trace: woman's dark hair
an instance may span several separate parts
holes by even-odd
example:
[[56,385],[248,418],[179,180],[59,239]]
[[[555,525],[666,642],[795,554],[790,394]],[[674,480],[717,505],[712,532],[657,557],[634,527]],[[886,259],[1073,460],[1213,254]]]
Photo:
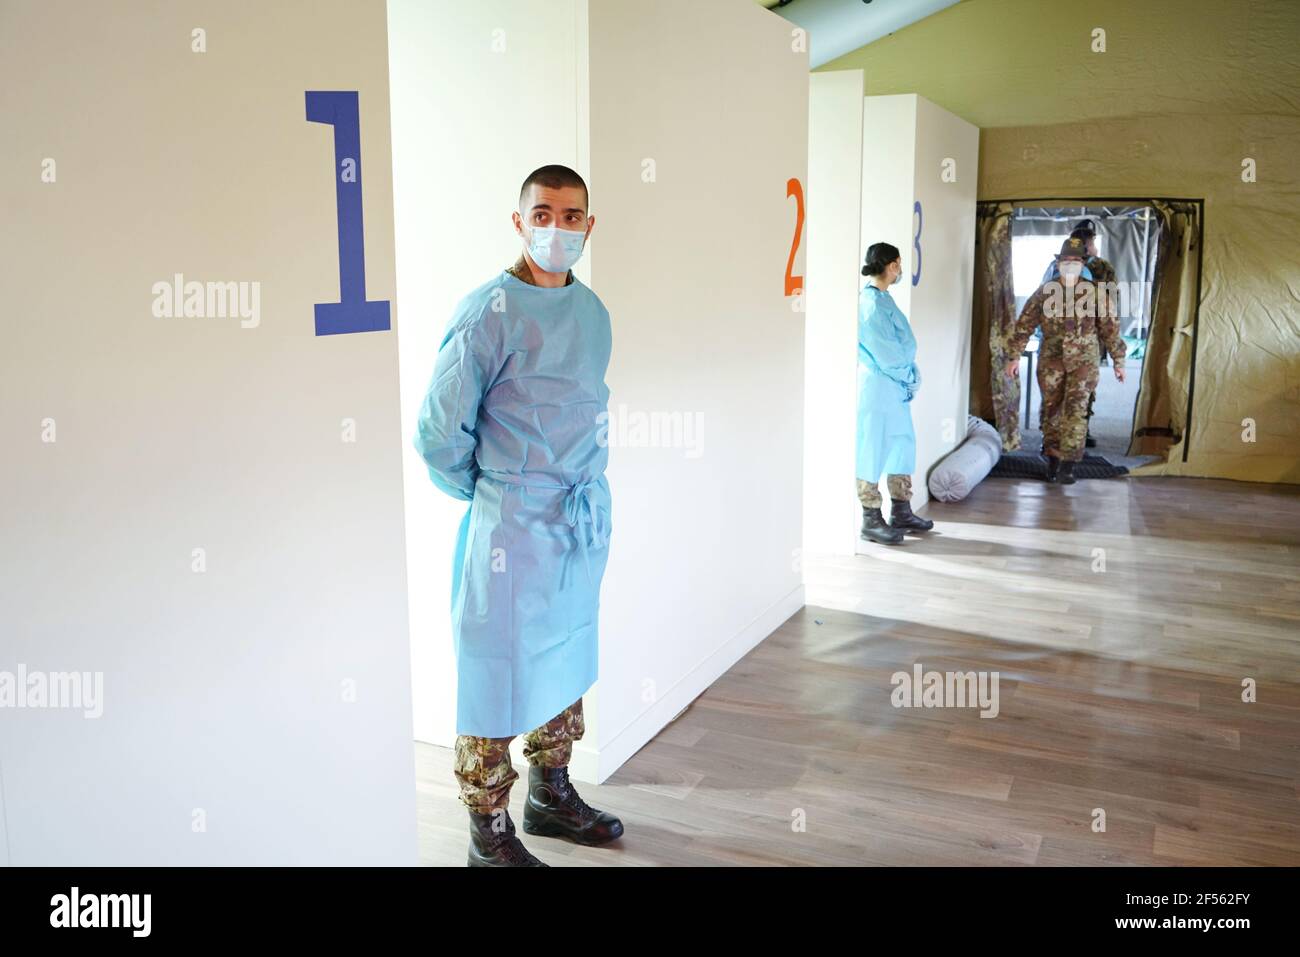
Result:
[[896,247],[887,243],[875,243],[869,247],[866,254],[865,263],[862,269],[862,276],[877,276],[883,273],[888,265],[901,257],[900,250]]

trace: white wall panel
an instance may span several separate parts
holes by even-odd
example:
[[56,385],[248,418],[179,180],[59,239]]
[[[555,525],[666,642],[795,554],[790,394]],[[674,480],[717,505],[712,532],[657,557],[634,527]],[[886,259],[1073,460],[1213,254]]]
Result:
[[[316,335],[313,306],[340,298],[334,129],[306,119],[306,91],[358,90],[367,297],[392,303],[395,289],[384,3],[289,0],[273,4],[177,3],[139,7],[54,1],[5,5],[0,14],[0,72],[5,128],[0,154],[5,210],[0,244],[8,300],[0,318],[0,445],[6,452],[0,508],[0,672],[76,672],[102,676],[102,715],[73,708],[4,708],[0,731],[8,862],[17,865],[414,864],[416,844],[395,332]],[[201,302],[203,315],[155,314],[155,286],[178,275],[187,283],[247,283],[246,315]],[[205,30],[206,53],[191,49],[195,28]],[[41,179],[46,159],[54,161],[54,181]]]
[[855,490],[855,473],[857,304],[861,281],[862,153],[863,149],[862,70],[815,73],[810,77],[809,214],[805,370],[805,489],[804,546],[807,553],[852,554],[856,546],[860,515]]
[[638,749],[734,662],[803,604],[799,555],[802,537],[803,315],[785,293],[786,262],[797,240],[796,272],[802,272],[805,255],[786,181],[807,183],[808,69],[806,53],[792,48],[791,24],[747,0],[662,0],[653,4],[625,2],[591,4],[591,120],[593,209],[599,214],[592,282],[612,313],[614,348],[610,377],[612,414],[676,416],[699,425],[695,438],[657,446],[629,439],[611,448],[614,534],[602,605],[601,672],[596,723],[602,778]]
[[918,507],[929,499],[927,477],[934,465],[965,439],[969,394],[970,340],[979,129],[917,95],[914,196],[922,211],[919,241],[921,252],[920,282],[913,288],[908,316],[918,341],[918,362],[924,384],[912,403],[917,440],[917,472],[915,476],[913,506]]

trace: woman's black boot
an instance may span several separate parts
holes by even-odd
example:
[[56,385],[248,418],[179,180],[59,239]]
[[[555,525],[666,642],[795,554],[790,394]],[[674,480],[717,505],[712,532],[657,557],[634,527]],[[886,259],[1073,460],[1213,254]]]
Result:
[[933,529],[934,522],[916,515],[911,510],[910,502],[902,501],[894,501],[891,506],[890,527],[904,533],[908,531],[923,532]]
[[902,532],[890,527],[885,521],[879,507],[873,508],[863,507],[863,523],[860,535],[863,539],[886,545],[893,545],[901,543],[904,536]]

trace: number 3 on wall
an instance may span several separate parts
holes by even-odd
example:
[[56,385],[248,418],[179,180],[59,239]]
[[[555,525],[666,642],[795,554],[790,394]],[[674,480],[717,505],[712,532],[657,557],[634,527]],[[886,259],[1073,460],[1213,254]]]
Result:
[[802,237],[805,215],[804,197],[802,185],[797,178],[790,178],[787,183],[787,198],[793,196],[796,200],[796,224],[785,275],[784,295],[788,297],[794,295],[802,294],[804,283],[804,277],[793,275],[793,267],[796,253]]
[[338,241],[340,302],[315,304],[315,332],[317,336],[325,335],[390,330],[390,302],[366,301],[364,242],[359,131],[358,91],[306,91],[306,120],[334,126],[336,197]]
[[913,246],[915,253],[915,268],[911,280],[913,288],[919,284],[921,274],[922,254],[920,241],[922,228],[922,204],[917,199],[914,203],[915,225],[915,232]]

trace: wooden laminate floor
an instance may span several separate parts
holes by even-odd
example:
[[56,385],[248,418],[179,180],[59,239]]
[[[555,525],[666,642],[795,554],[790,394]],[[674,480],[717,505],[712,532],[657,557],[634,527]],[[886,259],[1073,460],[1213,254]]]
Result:
[[[524,836],[529,848],[552,865],[997,865],[1300,864],[1300,488],[1207,480],[1155,478],[1081,482],[1069,488],[1015,480],[986,480],[966,502],[930,506],[935,532],[867,555],[805,562],[809,605],[746,656],[602,786],[582,785],[587,801],[620,814],[628,831],[615,846],[596,849]],[[464,865],[467,836],[446,750],[418,744],[422,863]],[[890,675],[919,663],[927,670],[999,672],[999,715],[981,719],[975,709],[892,707]],[[1249,677],[1257,686],[1257,702],[1242,702],[1242,682]],[[511,814],[520,821],[524,788],[516,785]],[[1097,808],[1105,811],[1105,833],[1092,829]]]

